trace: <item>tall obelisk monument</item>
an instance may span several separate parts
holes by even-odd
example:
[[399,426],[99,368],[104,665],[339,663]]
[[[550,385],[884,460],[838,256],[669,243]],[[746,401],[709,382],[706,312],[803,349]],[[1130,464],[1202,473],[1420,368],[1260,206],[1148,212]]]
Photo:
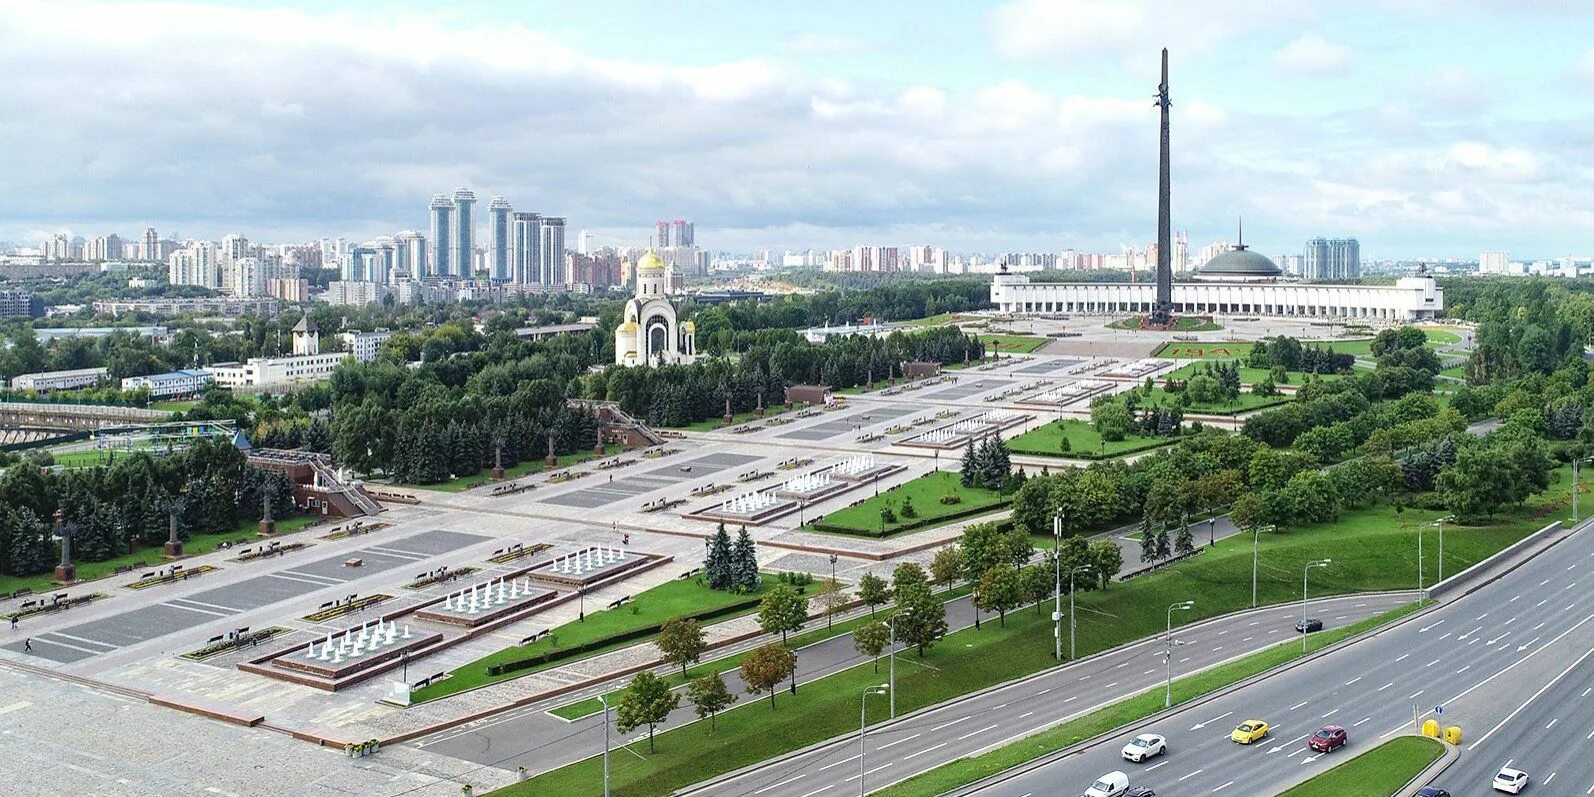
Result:
[[1170,107],[1168,69],[1168,51],[1165,47],[1162,51],[1161,78],[1156,102],[1161,114],[1160,137],[1159,191],[1156,279],[1156,301],[1151,321],[1157,325],[1166,325],[1172,321],[1171,276],[1170,171],[1170,135],[1169,112]]

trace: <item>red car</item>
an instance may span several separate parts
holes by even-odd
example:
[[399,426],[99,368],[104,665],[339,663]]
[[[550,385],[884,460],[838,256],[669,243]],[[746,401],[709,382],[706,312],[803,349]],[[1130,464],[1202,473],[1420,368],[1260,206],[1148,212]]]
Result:
[[1310,749],[1323,753],[1327,753],[1347,743],[1347,735],[1343,726],[1332,725],[1321,728],[1309,740]]

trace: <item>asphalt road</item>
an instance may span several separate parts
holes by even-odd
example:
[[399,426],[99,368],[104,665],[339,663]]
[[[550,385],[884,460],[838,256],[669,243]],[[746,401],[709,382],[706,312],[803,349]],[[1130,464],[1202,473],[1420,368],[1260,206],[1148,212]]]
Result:
[[[875,789],[996,744],[1048,727],[1066,718],[1164,684],[1163,641],[1159,636],[924,712],[868,734],[864,769],[866,787]],[[800,755],[788,757],[693,792],[700,795],[779,797],[831,796],[856,792],[859,784],[859,741],[853,735]],[[1174,630],[1176,644],[1171,663],[1175,677],[1250,653],[1296,636],[1293,628],[1300,615],[1298,603],[1234,615]],[[1331,628],[1373,616],[1416,599],[1412,593],[1338,597],[1311,602],[1311,612]]]
[[[1542,780],[1555,772],[1554,788],[1540,788],[1542,794],[1587,794],[1594,786],[1589,697],[1590,661],[1567,669],[1594,646],[1594,575],[1594,533],[1585,528],[1496,582],[1410,621],[1242,689],[1181,711],[978,791],[991,797],[1079,794],[1098,776],[1117,769],[1128,773],[1132,784],[1154,787],[1160,794],[1275,794],[1296,782],[1333,766],[1341,756],[1310,753],[1304,739],[1324,724],[1341,724],[1349,730],[1351,746],[1370,745],[1385,737],[1416,729],[1414,715],[1429,716],[1443,706],[1442,723],[1460,725],[1465,733],[1482,734],[1516,714],[1448,771],[1440,783],[1457,795],[1487,794],[1489,776],[1508,759]],[[1138,731],[1167,735],[1170,754],[1140,766],[1122,761],[1117,752]],[[1269,739],[1248,747],[1229,742],[1228,734],[1237,723],[1259,718],[1275,725]],[[1564,671],[1566,678],[1534,700],[1536,694]],[[888,754],[878,764],[896,763]]]

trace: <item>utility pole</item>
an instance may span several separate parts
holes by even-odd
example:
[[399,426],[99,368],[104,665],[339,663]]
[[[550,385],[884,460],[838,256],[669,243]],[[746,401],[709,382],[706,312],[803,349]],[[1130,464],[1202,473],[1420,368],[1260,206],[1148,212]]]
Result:
[[1170,605],[1167,615],[1167,628],[1165,638],[1165,708],[1171,707],[1171,656],[1173,644],[1171,633],[1171,616],[1174,611],[1181,611],[1193,609],[1194,603],[1193,599]]
[[1070,634],[1070,660],[1076,660],[1075,635],[1077,626],[1075,618],[1074,583],[1074,575],[1080,572],[1092,570],[1092,565],[1086,564],[1072,568],[1070,572],[1070,608],[1069,612]]
[[1333,560],[1325,559],[1309,562],[1303,567],[1303,590],[1301,626],[1303,653],[1307,652],[1307,644],[1308,640],[1306,623],[1307,615],[1307,579],[1310,569],[1317,567],[1327,567]]
[[605,694],[600,692],[599,698],[603,708],[604,738],[603,763],[604,787],[604,797],[610,797],[610,748],[609,725],[609,708]]
[[[1062,527],[1063,513],[1058,512],[1054,514],[1054,535],[1055,543],[1053,551],[1054,572],[1054,658],[1061,662],[1061,607],[1060,603],[1061,591],[1061,573],[1060,549],[1062,537]],[[1072,614],[1073,598],[1071,585],[1070,596],[1070,622],[1072,631]],[[1072,656],[1072,639],[1071,641],[1071,658]]]

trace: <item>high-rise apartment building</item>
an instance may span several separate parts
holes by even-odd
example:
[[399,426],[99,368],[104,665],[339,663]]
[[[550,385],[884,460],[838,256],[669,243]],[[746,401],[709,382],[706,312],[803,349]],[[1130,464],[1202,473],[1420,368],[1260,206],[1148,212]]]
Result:
[[1303,252],[1300,271],[1300,276],[1304,279],[1318,281],[1338,281],[1358,279],[1360,271],[1359,242],[1353,238],[1337,238],[1329,239],[1318,237],[1308,241]]
[[656,222],[655,241],[655,247],[662,248],[672,246],[670,222],[661,220]]
[[395,277],[401,274],[410,279],[421,279],[427,274],[427,239],[420,232],[413,230],[405,230],[394,237],[395,250],[394,261]]
[[513,259],[511,280],[517,284],[538,284],[541,278],[542,232],[542,218],[540,214],[528,212],[514,212],[512,216]]
[[120,237],[114,233],[109,235],[96,237],[86,242],[84,246],[83,259],[91,262],[119,260],[123,258],[123,246]]
[[558,286],[564,283],[565,257],[565,219],[561,217],[542,217],[541,222],[538,271],[540,276],[537,282],[546,287]]
[[465,187],[458,187],[453,195],[454,215],[454,235],[453,240],[454,254],[451,259],[455,269],[454,274],[461,277],[470,277],[473,265],[475,245],[474,240],[474,207],[476,200],[474,193]]
[[191,285],[214,289],[220,287],[216,245],[208,241],[190,241],[182,248],[175,251],[167,258],[168,268],[168,281],[175,285]]
[[1508,272],[1508,251],[1485,251],[1480,254],[1479,265],[1479,272],[1487,274],[1503,274]]
[[488,207],[489,221],[488,269],[492,280],[507,281],[512,278],[510,253],[512,232],[511,226],[512,206],[500,195],[494,195]]
[[695,245],[694,224],[689,220],[677,219],[672,222],[672,241],[671,245],[679,247],[689,247]]
[[454,240],[454,203],[445,195],[440,193],[434,195],[429,206],[431,222],[432,267],[425,276],[450,277],[456,273],[453,264],[453,258],[455,253]]
[[157,261],[161,259],[161,248],[159,235],[153,227],[147,227],[143,233],[141,239],[140,258],[146,261]]

